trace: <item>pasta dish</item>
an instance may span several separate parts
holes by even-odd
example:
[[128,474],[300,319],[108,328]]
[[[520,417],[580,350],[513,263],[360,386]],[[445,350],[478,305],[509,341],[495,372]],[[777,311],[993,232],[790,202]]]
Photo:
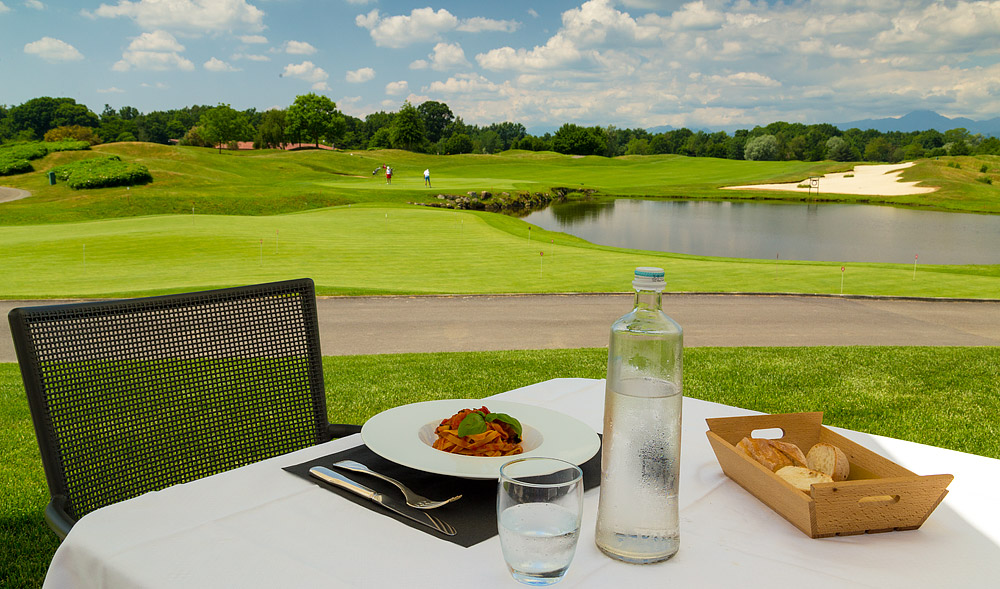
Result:
[[464,409],[443,420],[435,430],[437,438],[433,444],[433,448],[447,452],[464,455],[491,457],[516,455],[522,453],[521,436],[522,431],[521,424],[511,416],[501,413],[492,413],[484,406],[478,409]]

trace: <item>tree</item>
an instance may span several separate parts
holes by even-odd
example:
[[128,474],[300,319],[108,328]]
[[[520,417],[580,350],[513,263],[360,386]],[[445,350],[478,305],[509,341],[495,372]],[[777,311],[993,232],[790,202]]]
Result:
[[483,153],[490,154],[495,153],[502,150],[502,142],[498,133],[488,129],[480,134],[478,138],[481,145],[481,149]]
[[76,125],[63,126],[52,129],[45,133],[44,141],[53,142],[68,140],[81,141],[85,141],[93,145],[101,143],[101,139],[95,133],[93,128]]
[[382,128],[378,129],[370,139],[368,143],[369,149],[388,149],[392,146],[390,129],[387,126]]
[[286,142],[286,132],[287,122],[286,111],[281,109],[272,109],[265,112],[258,130],[256,142],[260,148],[283,148]]
[[978,154],[993,155],[1000,155],[1000,140],[996,137],[988,137],[981,142],[977,147],[976,152]]
[[292,135],[308,139],[318,147],[321,137],[332,143],[339,140],[345,130],[345,123],[334,102],[326,96],[321,96],[314,93],[299,95],[287,110],[287,131]]
[[514,144],[527,134],[526,129],[522,124],[507,121],[500,123],[494,123],[488,126],[486,131],[494,131],[498,136],[501,143],[500,149],[503,150],[511,149]]
[[418,106],[417,109],[424,124],[427,139],[434,144],[444,136],[445,131],[454,119],[454,115],[451,110],[446,104],[435,101],[425,101]]
[[853,154],[849,145],[839,136],[834,136],[827,140],[826,145],[826,158],[831,160],[843,162],[854,160]]
[[217,107],[207,111],[201,115],[200,122],[203,137],[213,144],[217,144],[221,154],[223,145],[246,138],[250,134],[251,130],[244,114],[231,108],[228,104],[220,103]]
[[866,161],[881,162],[886,162],[891,161],[894,148],[884,137],[876,137],[867,143],[864,154]]
[[394,118],[390,131],[392,144],[394,148],[412,151],[424,141],[426,134],[423,121],[418,110],[406,100]]
[[10,128],[12,133],[27,132],[34,138],[40,138],[51,129],[60,126],[81,125],[79,126],[95,127],[99,126],[99,118],[85,106],[70,98],[39,97],[28,101],[18,106],[11,108],[8,114],[10,121]]
[[557,130],[552,141],[553,149],[560,153],[578,155],[594,155],[603,154],[607,148],[604,130],[599,127],[586,128],[570,123],[566,123]]
[[140,141],[159,143],[166,144],[171,137],[168,132],[167,127],[169,120],[169,116],[166,112],[160,111],[153,111],[147,114],[139,116],[135,121],[138,133],[137,136]]
[[748,140],[744,148],[744,157],[747,160],[762,161],[773,161],[778,158],[779,150],[777,139],[772,135],[759,135]]
[[472,153],[473,145],[470,137],[462,132],[457,134],[453,134],[446,142],[445,147],[445,152],[449,154],[459,154]]

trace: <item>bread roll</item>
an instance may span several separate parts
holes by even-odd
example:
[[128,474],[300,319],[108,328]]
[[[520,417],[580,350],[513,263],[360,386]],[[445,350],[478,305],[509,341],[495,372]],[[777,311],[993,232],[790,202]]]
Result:
[[737,449],[773,472],[785,466],[806,466],[806,458],[798,447],[793,444],[776,440],[744,437],[737,445]]
[[832,444],[820,442],[816,444],[809,450],[806,461],[806,465],[811,469],[822,472],[832,477],[833,481],[842,481],[847,479],[850,472],[850,465],[846,454],[839,448]]
[[806,456],[798,446],[792,443],[779,440],[769,440],[772,446],[773,446],[787,456],[791,461],[793,466],[807,466]]
[[799,490],[809,494],[812,484],[820,483],[833,482],[833,478],[825,473],[813,470],[805,467],[793,466],[786,466],[776,471],[776,474]]

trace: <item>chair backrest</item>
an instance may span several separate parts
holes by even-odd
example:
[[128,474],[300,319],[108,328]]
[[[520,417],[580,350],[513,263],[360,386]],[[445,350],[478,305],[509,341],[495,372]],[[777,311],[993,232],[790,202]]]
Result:
[[168,296],[12,309],[9,319],[51,497],[46,516],[54,530],[63,536],[78,518],[105,505],[329,440],[316,304],[312,279],[297,280]]

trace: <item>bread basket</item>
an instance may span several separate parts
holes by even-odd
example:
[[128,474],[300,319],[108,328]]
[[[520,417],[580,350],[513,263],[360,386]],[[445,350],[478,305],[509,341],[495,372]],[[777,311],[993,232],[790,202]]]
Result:
[[[953,476],[949,474],[920,476],[821,425],[823,412],[810,412],[707,419],[709,429],[707,435],[724,473],[811,538],[918,529],[944,498]],[[752,435],[754,431],[780,429],[782,440],[796,444],[805,452],[818,442],[826,442],[837,446],[847,454],[851,467],[848,479],[840,482],[814,484],[808,494],[798,490],[763,466],[735,448],[743,437],[763,437]]]

